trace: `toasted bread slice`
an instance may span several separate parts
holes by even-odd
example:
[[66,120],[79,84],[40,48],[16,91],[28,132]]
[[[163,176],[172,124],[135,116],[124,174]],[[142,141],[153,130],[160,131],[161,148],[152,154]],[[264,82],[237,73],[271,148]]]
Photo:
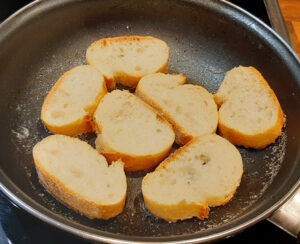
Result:
[[146,170],[155,166],[167,156],[170,151],[175,138],[172,126],[149,106],[140,99],[127,91],[114,90],[106,95],[100,103],[94,115],[94,120],[98,136],[96,142],[96,147],[100,153],[104,155],[109,162],[114,161],[120,158],[125,164],[125,170],[130,171]]
[[243,171],[243,165],[241,156],[238,150],[229,142],[225,139],[215,134],[211,134],[194,139],[173,154],[159,165],[154,172],[147,174],[142,181],[142,192],[147,209],[156,216],[172,222],[196,217],[202,220],[207,218],[210,210],[209,208],[226,204],[234,195],[240,183]]
[[238,68],[233,69],[227,73],[223,82],[214,97],[216,102],[220,106],[219,113],[219,126],[220,134],[232,142],[233,144],[257,149],[261,149],[274,142],[278,136],[280,136],[284,121],[282,109],[273,91],[260,73],[255,68],[239,66]]
[[109,168],[104,157],[100,154],[88,144],[78,139],[62,135],[53,135],[44,139],[36,145],[33,150],[33,156],[36,168],[40,181],[51,194],[64,204],[90,218],[109,219],[121,213],[125,204],[127,184],[122,161],[113,162]]
[[75,136],[87,132],[92,131],[91,118],[100,100],[107,92],[105,81],[101,73],[91,66],[83,65],[74,68],[64,74],[56,83],[48,94],[42,107],[41,118],[45,126],[54,134],[62,134],[71,136]]
[[137,95],[160,112],[173,126],[176,134],[176,142],[181,145],[185,144],[193,138],[207,134],[215,133],[218,123],[218,116],[217,107],[211,94],[204,88],[200,86],[188,84],[184,85],[186,78],[183,74],[175,75],[157,73],[144,76],[140,81],[137,87],[136,92]]
[[168,65],[169,53],[169,48],[165,42],[156,38],[148,36],[121,36],[123,37],[105,38],[95,42],[88,47],[86,55],[87,63],[97,68],[105,77],[108,88],[114,88],[116,81],[128,87],[135,87],[141,78],[142,76],[153,73],[166,71]]

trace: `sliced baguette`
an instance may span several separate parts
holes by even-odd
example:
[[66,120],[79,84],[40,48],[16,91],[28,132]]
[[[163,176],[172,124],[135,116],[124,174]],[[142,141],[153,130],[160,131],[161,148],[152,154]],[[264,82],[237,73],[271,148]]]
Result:
[[36,145],[33,150],[33,156],[38,176],[41,182],[50,193],[60,201],[75,210],[90,218],[109,219],[121,213],[125,204],[127,183],[122,161],[114,162],[109,168],[104,157],[99,154],[96,150],[86,143],[78,139],[62,135],[53,135],[44,139]]
[[140,81],[137,87],[136,92],[137,95],[160,112],[173,126],[176,134],[176,142],[181,145],[185,144],[193,138],[207,134],[215,133],[218,123],[218,115],[217,108],[212,95],[207,90],[200,86],[192,85],[188,84],[184,85],[186,78],[183,74],[175,75],[157,73],[144,76]]
[[146,175],[142,182],[142,192],[147,209],[156,216],[172,222],[196,217],[202,220],[207,218],[210,210],[209,208],[226,204],[234,195],[240,183],[243,171],[243,165],[241,156],[237,149],[229,142],[225,139],[215,134],[212,134],[194,139],[178,150],[158,166],[155,171]]
[[233,69],[227,73],[223,82],[214,97],[216,102],[220,106],[219,113],[219,128],[220,134],[232,142],[233,144],[257,149],[261,149],[274,142],[278,136],[280,136],[284,121],[282,109],[273,91],[260,73],[255,68],[239,66],[239,67]]
[[100,103],[94,115],[94,119],[95,125],[98,135],[96,142],[96,147],[100,153],[104,155],[109,162],[121,159],[125,164],[125,170],[130,171],[146,170],[155,166],[167,156],[170,151],[175,138],[171,125],[159,115],[148,105],[140,99],[127,91],[114,90],[106,95]]
[[91,66],[83,65],[74,68],[64,74],[56,83],[48,94],[42,107],[41,118],[45,126],[54,134],[62,134],[71,136],[75,136],[87,132],[92,131],[91,118],[100,100],[107,92],[107,91],[104,79],[101,73]]
[[108,89],[115,88],[115,81],[119,82],[124,85],[130,87],[135,87],[143,75],[159,72],[165,72],[168,66],[169,52],[169,48],[165,42],[156,38],[148,36],[121,36],[123,37],[105,38],[95,42],[88,47],[86,55],[87,63],[97,68],[105,77]]

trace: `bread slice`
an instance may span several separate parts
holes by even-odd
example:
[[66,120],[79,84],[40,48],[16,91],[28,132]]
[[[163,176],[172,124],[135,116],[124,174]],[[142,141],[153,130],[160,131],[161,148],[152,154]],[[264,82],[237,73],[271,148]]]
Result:
[[100,103],[94,115],[94,120],[98,136],[96,142],[96,147],[100,153],[104,155],[109,162],[121,159],[125,164],[125,170],[130,171],[146,170],[155,166],[167,156],[170,151],[175,138],[172,126],[149,106],[137,97],[127,91],[115,90],[106,95]]
[[283,113],[275,94],[263,77],[255,68],[240,66],[231,70],[227,73],[223,82],[214,97],[216,102],[220,106],[219,113],[219,128],[220,134],[232,142],[233,144],[257,149],[261,149],[274,142],[278,136],[280,136],[284,121]]
[[90,218],[109,219],[121,213],[125,204],[127,183],[122,161],[113,162],[109,168],[104,157],[100,154],[88,144],[78,139],[62,135],[53,135],[44,139],[33,147],[33,156],[36,168],[40,181],[51,194],[64,204]]
[[105,77],[108,88],[114,88],[116,81],[128,87],[136,87],[137,84],[142,76],[153,73],[166,71],[168,65],[169,53],[169,49],[166,43],[159,39],[149,36],[120,36],[122,37],[105,38],[95,42],[88,47],[86,55],[87,63],[97,68]]
[[147,209],[156,216],[172,222],[196,217],[202,220],[208,217],[210,206],[213,207],[226,204],[234,195],[240,183],[243,171],[243,165],[241,156],[238,150],[229,142],[225,139],[215,134],[211,134],[200,137],[194,139],[178,150],[158,166],[155,171],[146,175],[142,182],[142,192]]
[[176,134],[176,142],[181,145],[183,145],[195,137],[201,136],[205,134],[215,133],[218,123],[218,115],[217,108],[212,95],[204,88],[200,86],[188,84],[184,85],[186,78],[183,74],[175,75],[157,73],[144,76],[140,81],[137,87],[136,92],[137,95],[160,112],[173,126]]
[[78,135],[87,132],[92,131],[91,118],[100,100],[107,92],[106,85],[103,77],[93,66],[83,65],[74,68],[64,74],[56,83],[48,94],[42,107],[41,118],[45,126],[54,134],[62,134],[72,136]]

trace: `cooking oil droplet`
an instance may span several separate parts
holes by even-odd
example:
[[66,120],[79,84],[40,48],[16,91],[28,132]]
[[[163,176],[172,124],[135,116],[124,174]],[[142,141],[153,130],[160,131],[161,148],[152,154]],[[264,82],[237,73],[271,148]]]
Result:
[[131,26],[127,25],[126,26],[126,31],[129,32],[131,31]]

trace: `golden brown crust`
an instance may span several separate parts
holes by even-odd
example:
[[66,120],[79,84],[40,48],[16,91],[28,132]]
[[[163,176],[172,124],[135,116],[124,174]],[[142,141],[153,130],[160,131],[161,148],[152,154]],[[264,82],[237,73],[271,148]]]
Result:
[[116,42],[138,41],[136,42],[147,40],[156,40],[158,39],[151,36],[120,36],[118,37],[104,38],[94,42],[90,45],[90,47],[97,46],[107,46],[107,43],[115,42],[118,43]]
[[122,212],[125,204],[126,196],[118,203],[110,205],[102,205],[85,199],[80,196],[69,189],[65,187],[65,185],[47,172],[40,164],[35,158],[35,164],[38,176],[41,182],[44,186],[55,198],[71,208],[76,211],[92,219],[94,218],[105,219],[109,219],[116,216]]
[[171,146],[159,154],[143,156],[137,156],[124,154],[117,152],[114,153],[100,152],[106,158],[109,163],[111,163],[120,159],[124,162],[124,167],[125,171],[138,171],[151,169],[153,168],[169,155],[170,152],[172,148]]
[[[97,68],[96,66],[95,69],[96,69],[102,74],[105,80],[106,86],[108,90],[112,90],[116,88],[116,82],[114,77],[109,77],[101,73],[101,71],[97,69]],[[94,67],[87,58],[86,61],[87,65],[93,66]]]
[[69,136],[75,136],[84,133],[93,131],[93,128],[91,124],[90,117],[91,116],[87,116],[82,119],[76,121],[70,124],[63,126],[54,126],[50,124],[47,123],[42,116],[42,121],[43,123],[48,129],[51,133],[56,134],[61,134]]
[[[224,198],[211,198],[207,200],[207,202],[208,206],[212,207],[223,206],[225,205],[232,199],[236,192],[236,190],[235,190],[229,194]],[[239,183],[240,185],[240,182]]]
[[156,216],[170,222],[175,222],[179,220],[190,219],[188,218],[196,217],[200,219],[201,220],[208,218],[208,216],[210,209],[206,204],[206,206],[200,205],[196,203],[188,203],[185,201],[183,201],[176,205],[165,205],[159,204],[149,199],[144,195],[144,200],[148,210]]
[[230,141],[233,145],[243,146],[247,148],[262,149],[274,142],[280,136],[282,127],[283,125],[283,117],[279,116],[277,121],[274,127],[273,127],[267,131],[265,131],[262,133],[254,135],[248,135],[240,132],[230,127],[223,124],[219,115],[219,127],[220,135],[221,135]]
[[107,90],[105,82],[103,84],[101,91],[98,95],[94,104],[88,108],[87,107],[88,113],[85,117],[66,125],[62,126],[57,126],[49,123],[48,124],[46,119],[45,118],[45,114],[48,109],[50,101],[53,97],[58,89],[64,81],[70,74],[73,71],[71,70],[63,74],[55,84],[47,95],[44,101],[41,112],[41,119],[43,123],[49,130],[51,132],[54,134],[61,134],[71,136],[75,136],[84,133],[93,131],[92,116],[98,105],[98,104],[102,98],[107,92]]
[[107,88],[110,90],[112,90],[116,88],[116,82],[114,78],[112,78],[104,76]]
[[[280,104],[273,90],[272,90],[267,82],[259,71],[252,67],[248,67],[258,76],[259,76],[260,80],[267,89],[268,92],[276,105],[278,113],[276,124],[270,129],[259,134],[252,135],[248,135],[240,132],[223,123],[220,114],[220,109],[219,112],[219,130],[221,135],[226,138],[232,143],[239,146],[243,146],[249,148],[262,149],[274,142],[281,135],[281,131],[284,123],[284,119],[283,112],[281,108]],[[224,104],[221,104],[221,108],[222,106]]]

